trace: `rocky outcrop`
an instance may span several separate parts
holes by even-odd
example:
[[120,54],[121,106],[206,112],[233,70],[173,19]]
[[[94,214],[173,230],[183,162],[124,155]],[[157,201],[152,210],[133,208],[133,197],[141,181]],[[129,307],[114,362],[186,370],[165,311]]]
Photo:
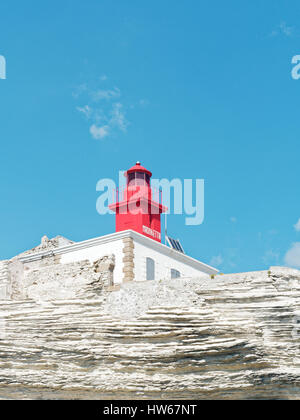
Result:
[[0,398],[179,398],[196,399],[217,398],[221,399],[242,398],[300,398],[300,271],[274,267],[268,272],[257,272],[218,276],[214,279],[203,278],[166,280],[158,282],[128,283],[123,285],[119,291],[109,293],[104,289],[92,298],[87,295],[73,299],[47,300],[1,301],[0,309]]
[[18,276],[12,276],[12,291],[11,296],[12,300],[16,300],[33,299],[37,301],[68,299],[74,299],[79,297],[92,298],[97,296],[101,293],[103,288],[111,286],[113,281],[113,273],[115,266],[115,258],[113,254],[109,256],[105,256],[92,263],[86,260],[65,264],[60,263],[50,258],[46,258],[45,260],[37,261],[25,266],[23,274],[19,275],[24,266],[16,261],[11,262],[11,271],[14,272],[13,268],[19,267]]
[[103,286],[108,288],[113,286],[113,274],[115,267],[115,255],[108,255],[101,258],[94,263],[94,270],[96,273],[100,273],[100,275],[96,281],[92,283],[94,286],[98,283],[100,283],[102,289]]
[[9,267],[9,262],[7,261],[0,261],[0,299],[4,299],[6,298],[8,294],[8,290],[10,286],[10,278]]
[[83,298],[94,298],[100,294],[103,288],[107,289],[109,288],[113,289],[113,278],[115,266],[115,254],[100,256],[97,261],[84,260],[65,263],[61,262],[61,255],[54,254],[53,250],[72,244],[73,242],[61,236],[51,239],[45,236],[41,240],[41,244],[30,250],[22,253],[10,260],[0,261],[0,300],[10,299],[15,301],[19,300],[32,299],[38,301]]
[[48,250],[50,251],[57,248],[72,244],[74,244],[74,242],[60,235],[54,238],[50,239],[45,235],[41,238],[41,243],[37,246],[33,248],[22,253],[16,257],[14,258],[20,258],[18,257],[34,254],[34,253]]

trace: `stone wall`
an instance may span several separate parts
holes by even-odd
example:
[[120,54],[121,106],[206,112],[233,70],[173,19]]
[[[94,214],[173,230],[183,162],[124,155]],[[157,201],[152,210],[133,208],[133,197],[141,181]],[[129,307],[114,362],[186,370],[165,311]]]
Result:
[[107,255],[92,263],[86,260],[65,264],[60,263],[60,256],[51,256],[35,261],[24,263],[15,258],[10,261],[0,262],[0,299],[22,300],[27,299],[43,300],[70,299],[84,296],[89,297],[97,296],[103,288],[107,288],[113,285],[113,277],[115,265],[115,260],[114,255]]
[[114,284],[115,254],[103,255],[92,262],[88,259],[66,263],[62,263],[62,257],[53,251],[59,248],[73,244],[73,242],[60,236],[49,240],[45,235],[41,241],[40,245],[15,257],[10,260],[4,261],[0,261],[0,299],[24,300],[28,299],[43,300],[70,299],[81,297],[95,297],[101,292],[103,288],[111,288]]

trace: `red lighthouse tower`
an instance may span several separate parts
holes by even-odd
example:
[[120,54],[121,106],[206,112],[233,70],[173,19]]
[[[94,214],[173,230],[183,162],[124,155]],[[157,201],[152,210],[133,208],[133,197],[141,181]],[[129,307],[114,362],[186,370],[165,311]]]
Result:
[[167,211],[166,207],[162,205],[162,193],[153,189],[150,184],[150,180],[152,173],[142,166],[138,161],[136,165],[129,169],[125,174],[127,180],[126,187],[122,190],[116,190],[116,202],[108,207],[116,213],[116,232],[127,230],[133,230],[161,243],[161,214]]

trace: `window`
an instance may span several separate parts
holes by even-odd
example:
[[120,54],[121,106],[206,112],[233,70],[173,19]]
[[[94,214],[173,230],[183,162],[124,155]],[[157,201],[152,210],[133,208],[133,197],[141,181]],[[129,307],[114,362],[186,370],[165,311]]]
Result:
[[155,263],[153,259],[149,258],[147,258],[146,261],[146,279],[149,280],[155,280]]
[[142,186],[148,184],[149,186],[150,182],[150,178],[149,175],[141,172],[137,172],[133,173],[130,173],[128,177],[128,184],[131,186]]
[[171,269],[171,279],[180,278],[181,276],[180,272],[174,269]]

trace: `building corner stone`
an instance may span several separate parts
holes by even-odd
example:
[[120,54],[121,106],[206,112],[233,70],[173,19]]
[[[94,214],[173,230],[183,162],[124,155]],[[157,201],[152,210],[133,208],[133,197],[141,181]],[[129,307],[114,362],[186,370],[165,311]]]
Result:
[[134,281],[134,266],[135,268],[134,259],[134,243],[132,238],[124,238],[123,241],[123,283],[126,283]]

